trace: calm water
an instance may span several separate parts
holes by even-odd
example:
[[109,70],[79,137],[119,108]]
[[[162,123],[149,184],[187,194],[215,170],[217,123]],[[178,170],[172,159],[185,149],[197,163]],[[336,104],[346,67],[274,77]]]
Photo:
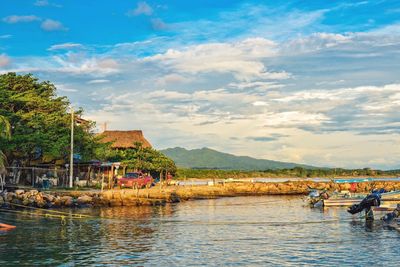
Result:
[[22,215],[0,213],[0,221],[17,225],[17,229],[11,232],[0,232],[0,266],[43,265],[56,266],[108,265],[171,266],[222,266],[274,266],[278,265],[293,266],[306,265],[310,266],[331,265],[341,266],[392,265],[400,262],[400,232],[376,222],[367,226],[364,221],[350,215],[342,208],[333,208],[323,211],[304,207],[300,197],[271,197],[243,197],[185,202],[164,207],[131,207],[102,209],[93,211],[87,210],[76,210],[76,212],[91,214],[98,217],[93,219],[73,220],[61,225],[59,220]]

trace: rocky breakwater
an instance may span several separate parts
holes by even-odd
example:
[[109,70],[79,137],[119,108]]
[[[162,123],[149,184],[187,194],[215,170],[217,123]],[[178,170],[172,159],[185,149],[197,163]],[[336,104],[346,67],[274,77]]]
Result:
[[[95,191],[63,191],[41,192],[37,190],[23,190],[19,189],[12,192],[5,192],[0,194],[0,207],[13,208],[33,207],[38,208],[53,208],[76,207],[102,207],[125,206],[142,206],[146,205],[151,206],[164,205],[169,202],[179,202],[178,198],[174,197],[174,193],[162,194],[154,198],[154,192],[151,197],[149,193],[146,189],[140,190],[140,195],[138,190],[108,190],[103,192]],[[159,191],[153,188],[149,190],[158,192]]]
[[96,196],[84,194],[76,197],[57,193],[52,193],[40,192],[37,190],[31,190],[27,191],[23,190],[16,190],[13,192],[5,192],[0,195],[0,207],[20,207],[27,206],[41,208],[47,208],[70,207],[85,207],[94,205],[96,202]]
[[162,194],[151,194],[155,197],[161,197],[164,195],[173,194],[177,197],[182,200],[225,197],[242,196],[271,195],[303,195],[308,194],[310,189],[328,190],[328,192],[339,191],[346,191],[351,190],[358,193],[366,193],[370,192],[374,189],[379,189],[383,188],[387,191],[391,191],[400,190],[400,182],[394,181],[379,181],[365,182],[353,184],[349,183],[319,182],[309,181],[287,181],[283,182],[270,182],[266,183],[258,182],[251,182],[233,183],[219,184],[212,186],[171,186],[164,189]]
[[204,199],[223,197],[268,195],[280,195],[307,194],[311,188],[330,191],[328,192],[350,190],[360,193],[367,193],[375,189],[383,188],[388,191],[400,190],[400,182],[392,181],[388,181],[364,182],[355,184],[345,183],[302,181],[285,181],[287,182],[255,183],[251,182],[218,184],[211,186],[206,185],[196,186],[166,186],[162,188],[157,186],[147,189],[134,190],[132,189],[97,191],[64,191],[42,192],[35,190],[17,190],[0,194],[0,207],[8,207],[29,206],[41,208],[84,207],[142,206],[147,205],[156,206],[179,202],[183,200]]

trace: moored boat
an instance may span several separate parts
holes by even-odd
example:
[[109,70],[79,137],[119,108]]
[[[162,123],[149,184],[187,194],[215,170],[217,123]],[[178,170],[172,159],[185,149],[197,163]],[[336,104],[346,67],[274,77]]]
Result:
[[[366,195],[367,194],[358,194],[358,195],[346,197],[332,197],[323,200],[323,204],[327,207],[332,206],[352,206],[352,205],[360,203],[362,200]],[[381,196],[382,205],[387,204],[395,204],[400,203],[400,191],[392,191],[394,192],[390,192],[382,193]]]
[[12,230],[16,228],[17,227],[12,225],[0,223],[0,231],[7,231]]

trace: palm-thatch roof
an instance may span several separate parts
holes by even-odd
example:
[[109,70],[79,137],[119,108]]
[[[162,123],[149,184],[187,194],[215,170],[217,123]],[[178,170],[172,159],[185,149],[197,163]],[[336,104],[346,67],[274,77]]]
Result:
[[107,130],[100,134],[101,138],[100,142],[107,143],[112,143],[111,147],[114,148],[118,148],[122,149],[133,148],[135,147],[135,143],[140,142],[144,148],[150,148],[152,147],[148,140],[144,137],[143,133],[141,130],[119,131],[109,130]]

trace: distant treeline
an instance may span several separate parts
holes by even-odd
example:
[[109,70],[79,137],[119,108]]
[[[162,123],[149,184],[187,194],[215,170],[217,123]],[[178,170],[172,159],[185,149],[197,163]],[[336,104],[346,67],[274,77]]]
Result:
[[369,168],[359,169],[343,169],[339,168],[325,169],[307,169],[299,167],[288,169],[269,170],[259,171],[252,171],[230,170],[219,170],[211,169],[213,170],[199,169],[178,169],[177,174],[177,179],[196,178],[200,179],[215,178],[225,179],[228,178],[240,178],[263,177],[312,177],[341,177],[345,176],[350,177],[368,176],[372,177],[381,176],[400,176],[400,170],[388,170],[390,171],[374,170]]

